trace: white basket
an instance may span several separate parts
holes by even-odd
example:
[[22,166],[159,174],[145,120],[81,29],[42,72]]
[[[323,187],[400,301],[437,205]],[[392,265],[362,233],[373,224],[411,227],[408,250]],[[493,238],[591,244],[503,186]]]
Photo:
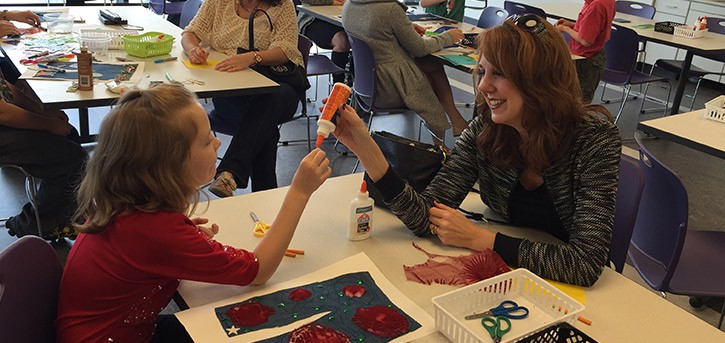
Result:
[[706,111],[705,114],[705,118],[723,123],[725,123],[725,95],[721,95],[705,103],[705,107]]
[[673,34],[676,36],[683,37],[691,39],[695,39],[703,37],[707,29],[697,31],[693,30],[692,26],[688,25],[681,25],[676,27],[675,25]]
[[115,50],[124,50],[124,42],[122,37],[128,35],[138,35],[138,31],[132,30],[113,30],[91,29],[81,29],[81,37],[87,37],[91,38],[96,37],[103,37],[107,35],[111,37],[111,40],[108,49]]
[[504,300],[511,300],[529,309],[529,314],[525,319],[511,319],[511,331],[503,336],[502,342],[514,341],[528,336],[546,327],[559,322],[573,323],[576,319],[576,314],[584,310],[584,306],[575,300],[536,275],[525,269],[517,269],[433,298],[436,328],[454,342],[494,342],[481,323],[481,319],[473,320],[464,320],[465,316],[485,311],[497,306]]

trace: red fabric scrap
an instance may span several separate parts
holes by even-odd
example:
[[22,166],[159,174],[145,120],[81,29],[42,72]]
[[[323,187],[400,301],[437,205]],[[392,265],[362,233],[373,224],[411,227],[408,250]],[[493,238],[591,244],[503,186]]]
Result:
[[270,316],[275,313],[275,309],[257,302],[249,302],[228,309],[226,315],[238,326],[245,327],[249,327],[261,324],[267,322]]
[[365,294],[366,290],[363,286],[355,285],[351,285],[343,288],[343,291],[345,295],[351,298],[356,297],[354,298],[359,298],[363,296]]
[[295,301],[300,301],[304,300],[308,298],[312,295],[312,292],[308,290],[303,288],[299,288],[292,291],[289,295],[289,299]]
[[289,343],[351,343],[349,337],[345,334],[332,328],[323,326],[315,323],[311,323],[298,328],[291,332],[289,339]]
[[354,315],[352,320],[357,326],[366,331],[374,334],[380,337],[390,338],[394,338],[406,333],[409,331],[409,324],[407,318],[394,308],[380,305],[364,308],[359,308]]
[[435,283],[447,285],[464,286],[510,271],[510,269],[499,255],[491,249],[487,249],[484,251],[462,256],[453,256],[441,255],[429,253],[413,242],[414,247],[428,255],[428,259],[425,263],[412,266],[403,266],[407,280],[430,285],[430,284]]

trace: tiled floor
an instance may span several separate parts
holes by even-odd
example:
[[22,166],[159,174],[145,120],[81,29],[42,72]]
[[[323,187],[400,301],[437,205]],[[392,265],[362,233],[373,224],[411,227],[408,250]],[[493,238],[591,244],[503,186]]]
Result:
[[[647,147],[681,177],[688,191],[690,202],[690,213],[689,228],[699,230],[716,230],[725,231],[725,224],[722,219],[725,212],[725,202],[720,200],[725,189],[725,161],[664,140],[656,139],[647,139]],[[0,175],[0,193],[5,198],[0,207],[0,218],[15,214],[25,201],[24,191],[20,177],[9,170],[1,170]],[[303,143],[294,143],[287,146],[280,146],[278,153],[278,179],[281,186],[289,185],[300,160],[307,152],[307,145]],[[375,119],[375,129],[389,131],[409,137],[417,137],[418,123],[417,117],[408,115],[384,115]],[[630,100],[625,107],[625,113],[618,124],[622,136],[626,139],[625,145],[636,148],[636,144],[631,140],[637,121],[660,116],[662,112],[652,114],[638,115],[639,102]],[[334,176],[351,173],[356,158],[336,152],[333,147],[333,139],[328,139],[323,146],[330,159]],[[449,69],[449,76],[452,80],[456,101],[463,103],[472,103],[470,75]],[[668,295],[667,299],[687,311],[692,313],[714,326],[717,322],[718,312],[706,306],[698,310],[690,308],[687,297],[683,296]],[[282,125],[282,140],[305,139],[307,126],[304,119]],[[725,92],[721,84],[717,88],[709,87],[700,91],[695,108],[702,108],[705,102]],[[100,108],[91,110],[91,131],[95,132],[107,108]],[[60,258],[64,262],[71,242],[55,243]],[[629,265],[625,268],[624,275],[645,285],[634,269]],[[16,239],[0,232],[0,250]],[[653,85],[649,91],[654,97],[662,98],[664,90]],[[471,109],[461,106],[460,110],[468,119],[471,115]],[[310,113],[317,113],[319,102],[308,106]],[[708,301],[719,310],[723,303],[716,300]],[[320,99],[326,92],[326,85],[320,84]],[[618,109],[619,104],[606,105],[613,112]],[[229,137],[221,136],[223,150]],[[607,96],[616,96],[616,90],[609,90]],[[450,145],[453,140],[449,132],[446,140]],[[422,141],[430,141],[429,135],[423,134]],[[248,193],[249,189],[241,189],[236,194]],[[596,102],[601,91],[601,86],[595,97]],[[689,104],[689,99],[685,99],[682,103]],[[322,84],[325,78],[320,78]]]

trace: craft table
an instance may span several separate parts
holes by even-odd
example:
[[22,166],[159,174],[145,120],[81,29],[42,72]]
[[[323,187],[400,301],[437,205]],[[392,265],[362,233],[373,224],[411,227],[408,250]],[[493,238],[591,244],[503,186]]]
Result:
[[725,158],[725,123],[707,119],[704,116],[706,110],[703,109],[695,111],[639,122],[637,129],[646,133],[681,144],[699,151],[721,158]]
[[[445,285],[426,285],[406,280],[402,265],[409,266],[426,262],[427,256],[410,245],[414,241],[431,253],[454,255],[467,254],[471,251],[443,245],[437,238],[416,238],[393,214],[379,208],[374,209],[372,238],[354,242],[347,239],[348,214],[350,201],[354,198],[362,180],[362,173],[328,179],[312,197],[301,219],[290,247],[305,250],[306,254],[292,258],[285,257],[268,284],[280,283],[309,273],[363,251],[392,284],[432,316],[434,309],[431,298],[457,288]],[[639,285],[606,267],[603,274],[595,285],[586,289],[586,308],[582,315],[593,322],[591,327],[577,321],[576,327],[599,342],[666,342],[676,341],[699,342],[717,342],[725,340],[725,333],[662,298],[654,292]],[[204,216],[221,227],[216,239],[220,242],[251,250],[258,244],[259,238],[253,236],[254,224],[247,212],[254,211],[262,221],[272,222],[282,202],[288,187],[275,189],[211,201]],[[220,300],[265,286],[229,286],[187,281],[182,281],[178,292],[188,306],[194,307]],[[549,241],[556,241],[540,231],[516,227],[490,225],[491,229],[514,236]],[[481,202],[476,194],[471,193],[460,207],[492,215]],[[445,336],[437,333],[426,337],[418,342],[446,342]],[[199,209],[207,208],[202,204]]]
[[[149,10],[139,6],[120,6],[116,7],[106,7],[128,20],[130,25],[139,26],[144,29],[141,33],[153,31],[173,35],[176,39],[170,54],[145,58],[139,58],[127,55],[126,50],[108,50],[108,55],[95,57],[102,62],[117,62],[116,57],[126,57],[136,61],[144,61],[144,70],[139,87],[143,89],[148,88],[150,82],[155,81],[169,82],[164,75],[168,72],[175,81],[199,80],[204,84],[189,83],[185,86],[193,91],[201,98],[220,96],[235,96],[265,93],[279,86],[275,82],[250,69],[235,72],[233,77],[227,77],[226,73],[209,69],[189,69],[180,61],[186,58],[180,43],[182,30]],[[88,125],[88,107],[105,106],[112,105],[120,95],[109,92],[102,81],[95,85],[93,91],[65,92],[73,81],[26,80],[46,108],[53,109],[78,108],[80,116],[80,135],[85,142],[90,140]],[[103,26],[98,19],[98,12],[103,6],[88,6],[86,7],[50,8],[46,7],[30,8],[32,10],[44,11],[55,10],[67,11],[71,14],[84,19],[86,24],[75,23],[73,27],[74,35],[79,35],[80,30],[98,28],[108,30],[121,30],[121,26]],[[22,74],[27,68],[18,61],[27,57],[23,52],[22,44],[17,46],[6,44],[0,45]],[[178,57],[178,61],[167,62],[156,64],[154,60],[166,57]],[[226,57],[219,52],[211,51],[209,60],[220,60]]]

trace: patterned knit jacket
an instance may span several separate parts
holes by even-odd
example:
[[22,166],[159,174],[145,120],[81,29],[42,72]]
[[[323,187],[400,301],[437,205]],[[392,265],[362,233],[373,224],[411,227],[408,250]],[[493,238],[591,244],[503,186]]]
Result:
[[[519,240],[499,233],[496,238],[495,249],[518,249],[517,267],[526,268],[542,277],[577,285],[590,286],[596,282],[607,262],[614,216],[616,191],[618,182],[618,170],[621,152],[621,139],[616,126],[605,120],[591,116],[576,125],[575,135],[568,158],[554,164],[545,170],[544,181],[569,240],[560,244],[550,244],[523,239]],[[478,182],[482,201],[504,219],[509,221],[509,203],[511,194],[518,181],[520,170],[513,168],[500,168],[489,163],[476,149],[476,138],[483,128],[483,122],[478,116],[457,142],[452,156],[425,190],[420,195],[398,178],[398,184],[389,182],[391,172],[378,181],[390,208],[417,236],[430,235],[428,210],[432,207],[434,199],[455,208],[459,206],[476,182]]]

